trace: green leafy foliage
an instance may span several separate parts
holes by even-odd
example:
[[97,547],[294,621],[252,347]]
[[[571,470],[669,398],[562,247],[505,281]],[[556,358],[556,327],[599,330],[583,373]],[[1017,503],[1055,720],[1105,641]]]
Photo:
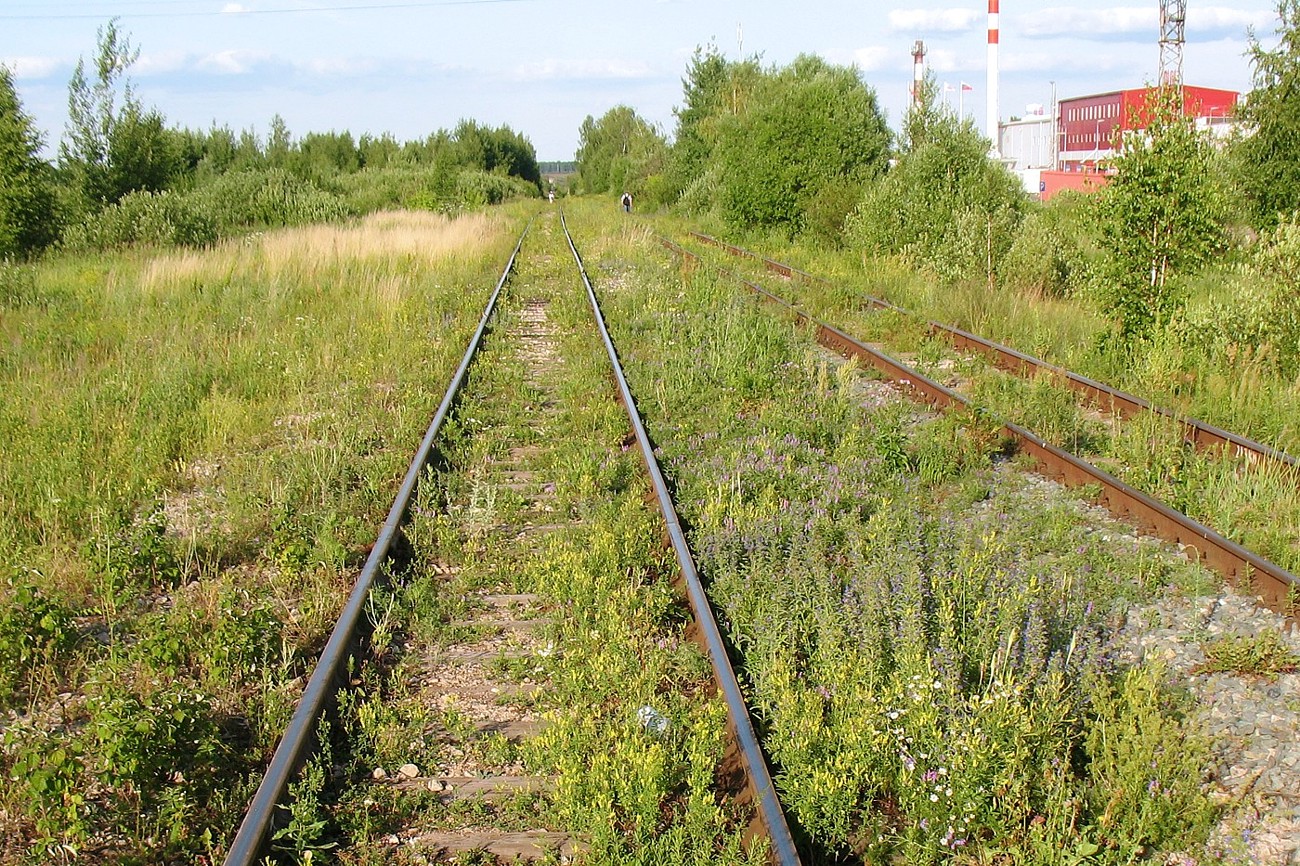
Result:
[[1211,808],[1199,785],[1209,756],[1208,744],[1180,719],[1180,709],[1160,685],[1161,670],[1141,667],[1123,674],[1115,684],[1097,683],[1091,689],[1095,718],[1091,723],[1085,748],[1091,776],[1086,796],[1096,839],[1106,847],[1109,862],[1130,862],[1152,849],[1172,844],[1187,845],[1203,840]]
[[130,192],[112,204],[66,229],[62,245],[69,250],[87,251],[146,245],[163,246],[203,246],[216,241],[218,233],[215,220],[201,210],[191,198],[165,190],[160,192],[142,191]]
[[627,191],[639,197],[648,178],[662,172],[667,151],[666,141],[661,131],[638,115],[633,109],[624,104],[611,109],[598,120],[590,116],[584,119],[579,131],[580,141],[577,153],[578,172],[584,189],[592,193],[620,192]]
[[166,133],[160,113],[142,107],[126,74],[139,57],[139,50],[119,31],[115,19],[99,31],[93,81],[87,79],[84,58],[79,60],[69,85],[69,114],[65,138],[60,146],[60,168],[69,177],[70,191],[75,197],[74,208],[91,213],[137,190],[159,191],[165,189],[181,165],[171,137]]
[[219,235],[226,236],[242,229],[300,225],[311,223],[338,221],[352,212],[338,196],[284,170],[272,168],[268,170],[251,170],[226,174],[199,188],[187,196],[196,209],[214,222]]
[[1094,207],[1096,199],[1087,195],[1066,191],[1042,206],[1030,207],[1016,232],[998,271],[1004,285],[1042,296],[1064,298],[1082,295],[1099,276],[1105,263]]
[[1300,0],[1277,0],[1277,46],[1269,51],[1252,33],[1248,54],[1254,66],[1254,86],[1241,109],[1241,117],[1251,131],[1237,142],[1235,148],[1237,182],[1247,196],[1256,224],[1266,227],[1274,226],[1281,217],[1300,209],[1300,101],[1296,97],[1300,82]]
[[810,211],[817,214],[817,224],[834,235],[852,197],[844,191],[866,183],[884,170],[890,136],[873,90],[866,85],[855,69],[834,66],[814,56],[803,55],[787,67],[761,77],[744,109],[721,122],[716,155],[721,173],[718,190],[722,213],[728,224],[737,229],[777,228],[794,235],[807,228]]
[[58,223],[52,169],[38,155],[43,142],[31,119],[23,111],[13,84],[12,74],[7,67],[0,65],[0,260],[31,255],[48,246],[57,235]]
[[[735,62],[729,61],[711,44],[707,49],[697,48],[683,82],[683,106],[674,109],[677,125],[668,163],[667,182],[673,199],[680,198],[688,189],[701,183],[711,170],[723,118],[736,115],[763,74],[756,58]],[[698,190],[693,198],[699,200]]]
[[1183,301],[1175,274],[1194,272],[1226,248],[1225,199],[1215,168],[1215,156],[1208,138],[1197,131],[1181,109],[1181,95],[1174,87],[1150,91],[1152,120],[1145,131],[1125,134],[1113,181],[1098,194],[1102,235],[1111,253],[1107,295],[1101,301],[1116,323],[1122,341],[1151,336],[1156,329],[1168,323]]
[[29,583],[30,577],[14,575],[9,578],[7,596],[0,611],[0,706],[11,705],[11,699],[25,693],[28,682],[46,665],[53,663],[56,657],[74,646],[78,635],[72,610],[62,603],[49,597],[37,587]]
[[921,103],[910,111],[904,124],[908,137],[896,165],[880,182],[870,187],[846,226],[849,245],[874,255],[899,254],[933,271],[944,280],[982,278],[990,283],[1010,247],[1027,202],[1018,180],[988,156],[988,143],[969,120],[963,121],[935,106],[936,93],[932,80],[925,86]]
[[1252,635],[1227,635],[1203,646],[1206,660],[1199,670],[1207,673],[1222,672],[1246,674],[1264,677],[1274,681],[1280,673],[1289,673],[1300,669],[1300,656],[1274,631],[1265,631]]

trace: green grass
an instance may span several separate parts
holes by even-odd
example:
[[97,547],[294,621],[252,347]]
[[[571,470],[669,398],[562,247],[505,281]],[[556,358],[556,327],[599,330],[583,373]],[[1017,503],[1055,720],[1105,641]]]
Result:
[[[81,850],[107,863],[191,859],[219,852],[287,720],[302,684],[461,353],[522,221],[508,215],[447,220],[426,215],[378,214],[355,223],[267,232],[199,251],[138,250],[108,256],[55,256],[32,269],[29,291],[7,293],[0,308],[0,434],[6,442],[0,461],[0,706],[26,715],[5,731],[0,770],[4,775],[2,862],[47,862]],[[60,756],[32,771],[36,755]]]
[[[736,649],[776,767],[783,802],[820,857],[893,863],[990,862],[1058,863],[1067,851],[1081,862],[1114,863],[1193,848],[1206,836],[1215,814],[1199,785],[1207,751],[1158,669],[1111,670],[1104,647],[1112,612],[1157,592],[1202,592],[1212,583],[1206,574],[1143,542],[1117,540],[1114,528],[1091,526],[1068,501],[1050,501],[1009,481],[979,417],[925,420],[896,405],[860,407],[850,372],[831,375],[821,354],[773,313],[702,271],[685,277],[633,233],[588,265],[604,273],[616,338],[669,473],[714,603]],[[943,354],[921,344],[919,353],[935,362]]]

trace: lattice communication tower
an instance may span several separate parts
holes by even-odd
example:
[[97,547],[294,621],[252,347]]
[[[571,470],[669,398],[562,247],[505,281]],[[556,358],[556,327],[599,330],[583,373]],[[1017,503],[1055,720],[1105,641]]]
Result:
[[1186,0],[1160,0],[1160,84],[1165,85],[1182,86],[1183,49],[1185,38]]

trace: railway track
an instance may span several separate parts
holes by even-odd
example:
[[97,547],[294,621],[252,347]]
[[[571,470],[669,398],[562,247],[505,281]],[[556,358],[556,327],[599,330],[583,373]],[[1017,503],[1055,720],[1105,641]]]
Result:
[[269,852],[300,861],[324,849],[401,862],[560,860],[590,850],[609,860],[711,850],[720,863],[766,854],[770,863],[795,864],[799,858],[710,606],[576,246],[562,222],[549,215],[519,238],[459,368],[408,470],[394,504],[224,861],[230,866],[258,863]]
[[[1043,474],[1071,486],[1095,485],[1101,490],[1099,502],[1115,515],[1134,523],[1144,532],[1194,551],[1200,559],[1235,585],[1256,595],[1270,608],[1295,620],[1297,577],[1280,566],[1084,460],[1052,444],[1020,425],[1006,422],[999,431],[1021,452],[1031,457]],[[918,400],[945,411],[976,413],[976,407],[966,397],[838,328],[817,319],[754,282],[730,274],[761,299],[780,308],[797,321],[812,328],[820,344],[844,356],[860,360]],[[1141,400],[966,333],[930,321],[930,331],[940,333],[956,347],[987,353],[999,366],[1025,376],[1038,369],[1068,376],[1071,386],[1098,403],[1122,414],[1150,411],[1176,417]],[[1281,465],[1290,473],[1297,468],[1293,457],[1194,420],[1176,418],[1188,433],[1188,440],[1203,448],[1228,448],[1251,459]],[[733,255],[760,258],[768,269],[786,276],[815,280],[811,275],[695,232],[693,237],[724,248]],[[659,243],[677,255],[698,260],[698,256],[665,237]],[[872,305],[904,312],[882,300],[870,299]]]
[[[1123,417],[1130,417],[1146,413],[1157,415],[1179,425],[1187,442],[1200,451],[1221,451],[1254,464],[1276,467],[1300,481],[1300,460],[1282,451],[1199,420],[1185,416],[1136,396],[961,329],[927,319],[924,324],[928,332],[957,350],[982,355],[998,368],[1023,378],[1046,374],[1063,383],[1087,402],[1105,412]],[[792,279],[825,285],[826,281],[804,271],[701,233],[691,232],[690,236],[703,243],[721,248],[731,255],[759,261],[766,270]],[[882,299],[866,295],[862,300],[872,308],[892,311],[914,319],[916,315]]]

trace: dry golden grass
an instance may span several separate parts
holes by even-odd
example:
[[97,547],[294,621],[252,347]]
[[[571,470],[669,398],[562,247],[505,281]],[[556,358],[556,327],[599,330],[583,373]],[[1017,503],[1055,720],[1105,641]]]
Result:
[[347,224],[308,226],[278,230],[227,241],[212,250],[177,250],[156,257],[144,268],[141,280],[144,291],[158,291],[255,274],[263,279],[283,277],[308,280],[357,265],[363,266],[360,273],[372,274],[371,290],[386,300],[401,297],[404,281],[394,273],[441,262],[453,257],[474,258],[496,239],[504,221],[496,214],[474,213],[451,218],[434,213],[415,211],[379,212]]

